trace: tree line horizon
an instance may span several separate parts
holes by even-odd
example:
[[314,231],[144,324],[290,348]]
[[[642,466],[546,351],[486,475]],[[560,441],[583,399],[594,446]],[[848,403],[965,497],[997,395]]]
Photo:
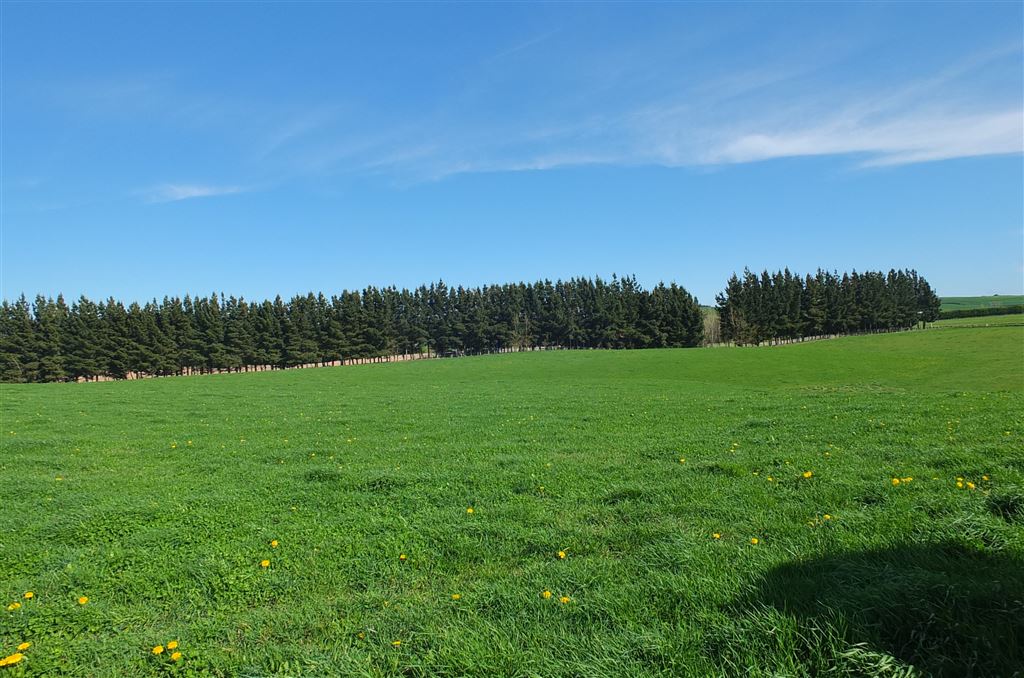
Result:
[[409,354],[458,355],[548,347],[609,349],[696,347],[710,339],[744,343],[883,329],[905,329],[938,316],[939,300],[923,277],[911,270],[841,274],[819,270],[815,275],[796,276],[787,269],[773,273],[733,275],[716,299],[721,330],[704,312],[696,297],[674,282],[644,289],[632,275],[603,280],[600,276],[454,288],[441,281],[414,290],[370,287],[327,297],[322,292],[255,302],[218,293],[205,297],[188,295],[126,305],[112,297],[96,303],[83,295],[69,306],[62,296],[4,301],[0,307],[0,382],[42,382],[171,375],[244,370],[258,366],[281,368]]

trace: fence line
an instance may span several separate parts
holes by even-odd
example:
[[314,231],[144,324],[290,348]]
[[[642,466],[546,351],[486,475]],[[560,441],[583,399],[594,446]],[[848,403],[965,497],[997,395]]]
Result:
[[[291,366],[259,365],[248,365],[235,368],[219,368],[211,369],[183,368],[180,372],[168,375],[157,375],[134,371],[127,373],[123,379],[102,375],[76,378],[77,383],[92,382],[147,379],[152,378],[273,371],[398,362],[428,359],[438,359],[510,353],[562,350],[609,350],[589,347],[540,346],[523,346],[519,347],[508,347],[479,351],[450,351],[439,354],[433,351],[348,359],[308,363]],[[756,343],[738,342],[726,342],[706,343],[694,348],[750,348],[776,346],[834,339],[851,336],[912,331],[919,328],[907,328],[903,329],[883,329],[844,333],[836,333],[790,338],[777,338],[765,340]]]

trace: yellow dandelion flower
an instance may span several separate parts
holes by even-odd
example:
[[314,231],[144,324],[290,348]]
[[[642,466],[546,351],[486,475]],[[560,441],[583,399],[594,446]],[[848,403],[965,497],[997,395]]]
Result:
[[909,477],[909,476],[904,478],[901,480],[905,483],[908,483],[912,481],[913,479],[913,477]]
[[567,557],[567,553],[564,551],[559,550],[561,551],[558,551],[557,556],[559,559],[564,559]]
[[270,546],[273,548],[277,548],[279,545],[279,544],[278,540],[275,539],[270,542]]
[[824,514],[822,519],[828,521],[832,519],[832,516],[829,514]]
[[357,638],[361,639],[359,640],[365,639],[365,632],[360,632],[357,634]]
[[469,514],[473,514],[474,512],[474,511],[473,507],[469,507],[466,509],[466,513]]
[[965,479],[962,477],[956,477],[956,480],[958,481],[962,481]]
[[987,475],[983,475],[982,478],[983,481],[987,481],[989,480],[989,476]]
[[968,489],[972,490],[975,489],[975,484],[972,482],[968,481],[966,484]]
[[567,596],[563,596],[559,598],[560,603],[565,604],[569,603],[571,599]]
[[901,482],[902,481],[898,478],[892,478],[891,482],[893,486],[898,486]]
[[451,595],[451,599],[456,601],[461,599],[461,594],[456,593]]
[[680,458],[679,461],[680,464],[685,463],[685,458]]
[[548,590],[544,590],[541,595],[543,599],[550,599],[552,595],[552,593]]
[[755,545],[759,544],[759,539],[755,537],[750,539],[750,543],[753,545]]
[[151,651],[153,655],[158,655],[163,653],[164,652],[164,648],[162,645],[158,645],[153,647]]
[[813,476],[813,472],[809,470],[804,472],[802,474],[804,478],[810,478]]
[[80,596],[82,597],[79,597],[77,602],[81,605],[85,605],[89,602],[89,598],[85,596]]
[[774,478],[772,476],[768,476],[767,479],[767,481],[772,482],[774,481]]
[[178,641],[174,640],[167,642],[166,648],[170,650],[175,650],[178,646]]
[[961,481],[957,481],[956,483],[956,487],[958,488],[962,488],[964,487],[964,483]]
[[8,610],[11,611],[19,609],[21,607],[21,603],[19,602],[11,602],[7,607]]
[[170,659],[175,662],[179,661],[181,659],[182,655],[181,651],[176,651],[170,655]]
[[396,640],[391,643],[391,645],[397,648],[401,646],[402,642],[401,640]]
[[6,666],[13,665],[18,663],[24,659],[24,655],[20,653],[16,653],[0,659],[0,667]]
[[407,555],[403,553],[401,555],[400,553],[399,559],[401,562],[405,562],[407,559]]
[[715,540],[721,539],[721,533],[717,533],[717,532],[712,535]]
[[32,599],[34,596],[34,592],[30,591],[26,591],[23,595],[23,598],[28,599]]
[[267,559],[265,559],[260,562],[260,566],[263,568],[268,568],[270,565],[270,561]]
[[22,651],[23,651],[29,648],[32,644],[31,642],[23,642],[17,646],[17,650]]

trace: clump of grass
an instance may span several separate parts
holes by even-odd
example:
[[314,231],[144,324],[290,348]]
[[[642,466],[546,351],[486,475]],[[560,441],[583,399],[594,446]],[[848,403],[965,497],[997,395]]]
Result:
[[1024,524],[1024,488],[1012,484],[1012,486],[1002,487],[992,491],[988,497],[987,504],[989,509],[993,514],[1014,525]]

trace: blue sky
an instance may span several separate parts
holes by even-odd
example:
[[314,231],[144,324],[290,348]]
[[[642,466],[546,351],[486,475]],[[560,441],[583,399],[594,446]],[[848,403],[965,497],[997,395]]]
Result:
[[794,271],[917,268],[944,295],[1024,292],[1024,12],[1020,3],[686,4],[57,4],[4,2],[1,6],[2,296],[42,293],[141,300],[172,294],[222,292],[254,298],[376,285],[412,286],[440,279],[460,285],[632,272],[645,284],[675,280],[709,304],[733,270],[789,267]]

